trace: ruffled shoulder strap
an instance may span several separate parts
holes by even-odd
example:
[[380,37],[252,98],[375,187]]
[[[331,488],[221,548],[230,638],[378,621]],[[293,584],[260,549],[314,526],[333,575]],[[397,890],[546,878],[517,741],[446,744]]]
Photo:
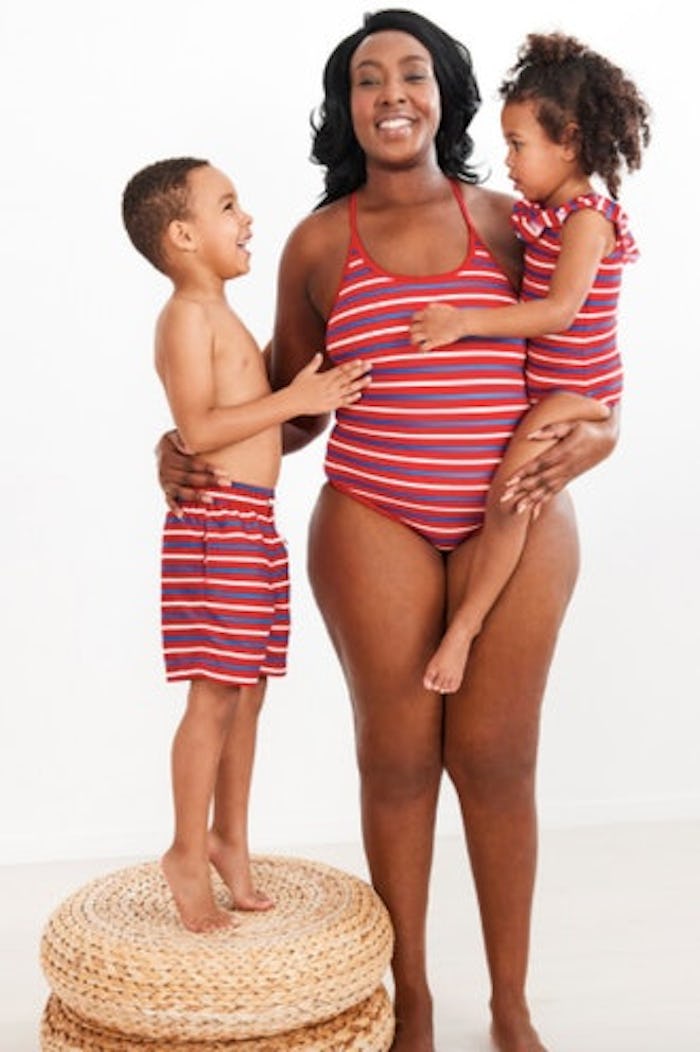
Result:
[[553,231],[560,230],[570,215],[577,211],[590,208],[602,213],[615,226],[617,243],[614,253],[620,254],[622,263],[632,262],[638,258],[639,252],[629,228],[628,218],[618,203],[600,194],[590,193],[575,198],[555,208],[543,208],[539,204],[526,200],[518,200],[514,205],[511,219],[516,235],[524,241],[532,243],[537,242],[548,229]]

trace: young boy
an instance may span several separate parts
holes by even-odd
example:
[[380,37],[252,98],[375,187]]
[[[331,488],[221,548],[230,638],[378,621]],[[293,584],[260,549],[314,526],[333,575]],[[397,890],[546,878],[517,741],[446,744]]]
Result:
[[259,712],[268,676],[285,673],[289,620],[287,552],[274,527],[273,498],[281,460],[281,423],[296,416],[324,413],[357,400],[367,382],[365,366],[343,367],[319,373],[321,354],[285,388],[271,394],[263,357],[253,338],[225,300],[225,282],[249,271],[251,218],[242,210],[230,179],[204,160],[179,158],[154,163],[133,176],[123,193],[123,220],[133,245],[173,282],[173,291],[156,324],[155,360],[181,440],[188,451],[205,454],[222,481],[201,500],[166,516],[163,545],[162,615],[167,680],[190,680],[187,707],[171,747],[175,837],[161,864],[184,926],[194,932],[210,931],[231,924],[231,915],[215,902],[208,867],[212,862],[231,892],[234,908],[269,909],[273,903],[252,886],[247,836],[247,812]]

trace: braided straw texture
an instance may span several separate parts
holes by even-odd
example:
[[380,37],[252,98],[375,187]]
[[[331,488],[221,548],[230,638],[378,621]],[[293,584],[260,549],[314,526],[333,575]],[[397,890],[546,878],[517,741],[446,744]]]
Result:
[[[333,1018],[364,1001],[377,990],[388,966],[393,942],[388,913],[367,883],[322,863],[263,855],[252,860],[254,883],[277,903],[271,912],[238,913],[239,926],[205,934],[190,933],[181,925],[167,884],[157,862],[130,867],[92,881],[63,902],[48,920],[41,942],[41,962],[47,981],[62,1003],[85,1022],[127,1036],[176,1041],[211,1042],[258,1038],[291,1031]],[[215,896],[223,907],[231,902],[224,884],[214,877]]]
[[379,987],[368,999],[328,1021],[275,1036],[236,1041],[196,1042],[171,1042],[166,1039],[135,1038],[93,1027],[65,1007],[55,995],[50,996],[45,1009],[41,1029],[41,1052],[160,1052],[167,1049],[173,1052],[332,1052],[388,1052],[393,1039],[394,1021],[390,1000],[384,987]]

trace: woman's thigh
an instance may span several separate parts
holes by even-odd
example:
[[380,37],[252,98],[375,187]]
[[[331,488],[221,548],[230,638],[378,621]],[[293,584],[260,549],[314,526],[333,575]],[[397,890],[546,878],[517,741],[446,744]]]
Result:
[[421,686],[424,667],[444,629],[446,575],[444,557],[411,529],[326,485],[321,492],[312,519],[309,538],[309,575],[314,594],[339,657],[352,698],[361,760],[369,756],[413,764],[420,754],[429,764],[438,759],[443,700]]
[[[541,702],[558,633],[574,586],[578,569],[578,540],[572,505],[568,494],[561,494],[548,505],[539,519],[529,527],[527,542],[517,568],[489,614],[471,650],[464,680],[460,690],[446,700],[445,725],[445,765],[455,771],[462,765],[475,773],[491,770],[495,775],[533,767],[536,753]],[[469,541],[451,555],[448,565],[448,586],[452,602],[458,600],[472,554]]]

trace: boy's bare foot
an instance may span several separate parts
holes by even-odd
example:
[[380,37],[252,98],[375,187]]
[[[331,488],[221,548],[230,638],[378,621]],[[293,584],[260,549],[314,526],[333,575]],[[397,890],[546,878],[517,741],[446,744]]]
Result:
[[426,689],[446,694],[454,693],[461,685],[473,637],[459,630],[449,627],[435,653],[427,665],[423,680],[423,684]]
[[253,886],[250,863],[247,851],[240,851],[234,845],[227,843],[215,832],[209,832],[209,859],[232,894],[232,904],[234,909],[246,911],[265,911],[274,907],[274,902],[263,892]]
[[161,869],[171,891],[180,919],[187,930],[197,933],[212,932],[223,928],[235,926],[235,922],[229,913],[218,906],[215,901],[209,877],[208,865],[194,864],[171,847],[161,859]]

